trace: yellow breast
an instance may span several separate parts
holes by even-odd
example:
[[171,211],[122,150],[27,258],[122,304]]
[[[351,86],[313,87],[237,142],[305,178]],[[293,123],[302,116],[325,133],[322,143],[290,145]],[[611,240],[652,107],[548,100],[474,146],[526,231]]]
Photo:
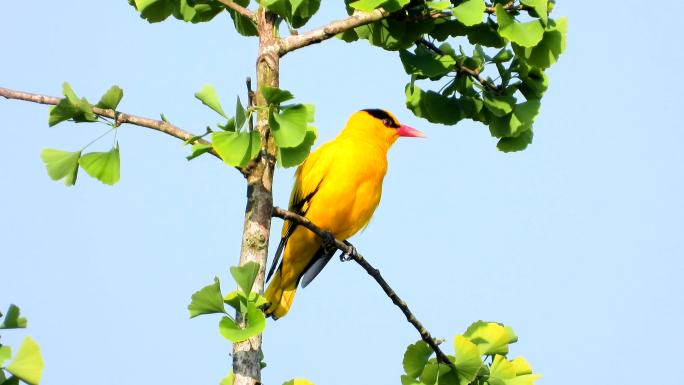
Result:
[[329,151],[333,153],[332,160],[329,164],[316,193],[311,200],[306,216],[315,223],[333,233],[337,239],[347,239],[367,225],[373,213],[379,204],[382,192],[382,184],[387,168],[386,152],[371,143],[361,143],[350,140],[339,139],[320,149],[324,151]]

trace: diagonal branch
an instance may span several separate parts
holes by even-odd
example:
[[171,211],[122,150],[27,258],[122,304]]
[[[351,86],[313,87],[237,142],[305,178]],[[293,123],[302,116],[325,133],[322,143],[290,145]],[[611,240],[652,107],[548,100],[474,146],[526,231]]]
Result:
[[238,4],[231,0],[216,0],[221,3],[227,7],[233,10],[254,21],[256,21],[256,18],[254,13],[250,10]]
[[[350,257],[362,267],[368,274],[372,276],[391,300],[403,313],[406,317],[408,322],[412,324],[419,333],[423,341],[427,343],[435,353],[439,361],[455,369],[454,364],[439,347],[437,342],[409,309],[407,305],[386,282],[381,275],[378,269],[374,268],[352,245],[333,238],[335,247]],[[317,227],[313,222],[302,216],[275,206],[273,209],[273,216],[304,226],[323,239],[332,238],[332,234]]]
[[351,16],[343,20],[334,21],[325,26],[297,35],[292,35],[280,40],[278,53],[281,57],[290,52],[309,45],[318,43],[331,38],[338,34],[354,28],[387,18],[391,14],[380,7],[370,12],[365,12],[357,11]]
[[[190,141],[195,135],[165,121],[152,119],[117,111],[110,109],[105,109],[94,106],[92,106],[93,113],[99,116],[113,119],[116,125],[127,123],[152,129],[169,135],[184,141]],[[9,99],[19,100],[48,105],[56,105],[63,99],[55,97],[21,91],[18,91],[0,87],[0,96]],[[210,142],[200,138],[193,142],[195,143],[210,145]],[[220,159],[220,157],[213,148],[207,152]],[[246,176],[248,171],[238,168],[241,173]]]

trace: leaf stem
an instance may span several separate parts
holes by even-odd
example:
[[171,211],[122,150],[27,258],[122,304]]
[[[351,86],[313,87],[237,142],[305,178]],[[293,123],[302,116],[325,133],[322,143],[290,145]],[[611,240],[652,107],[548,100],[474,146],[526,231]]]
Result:
[[118,131],[119,126],[115,126],[113,127],[114,131],[113,141],[112,148],[115,148],[117,143],[117,138],[119,130]]
[[[113,127],[109,129],[102,134],[97,137],[81,148],[81,152],[85,150],[88,147],[111,132],[112,130],[116,130]],[[116,139],[116,134],[115,137]]]

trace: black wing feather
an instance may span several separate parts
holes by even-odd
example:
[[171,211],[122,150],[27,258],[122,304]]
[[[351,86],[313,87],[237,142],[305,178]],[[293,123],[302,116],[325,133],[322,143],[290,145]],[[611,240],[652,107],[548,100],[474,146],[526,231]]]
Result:
[[[265,282],[268,282],[276,270],[276,267],[281,268],[278,264],[281,256],[290,237],[294,232],[298,225],[289,221],[285,221],[284,226],[288,226],[286,234],[282,237],[280,241],[270,269]],[[289,210],[302,216],[305,216],[308,207],[307,205],[318,190],[320,182],[312,192],[302,199],[297,199],[299,198],[298,194],[293,195]]]
[[268,282],[274,273],[275,271],[283,251],[290,237],[293,233],[297,226],[296,224],[290,226],[285,236],[281,238],[270,269],[265,282]]
[[337,250],[333,248],[332,250],[326,253],[323,247],[319,248],[300,278],[302,288],[304,288],[315,279],[318,275],[331,259]]

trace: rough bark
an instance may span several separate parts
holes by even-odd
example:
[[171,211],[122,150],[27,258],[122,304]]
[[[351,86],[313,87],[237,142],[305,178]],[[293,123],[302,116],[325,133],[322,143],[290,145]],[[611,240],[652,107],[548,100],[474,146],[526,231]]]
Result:
[[[265,267],[268,254],[268,243],[273,205],[272,187],[276,148],[273,140],[269,134],[268,123],[268,112],[264,109],[260,109],[257,116],[257,128],[262,140],[262,149],[257,162],[251,166],[247,179],[247,198],[240,261],[241,265],[251,261],[259,263],[261,267],[253,290],[263,293]],[[259,34],[259,53],[257,59],[257,87],[264,86],[278,87],[279,71],[279,60],[274,15],[260,8],[256,15]],[[233,345],[233,368],[235,376],[234,385],[255,385],[261,383],[261,334],[248,340]],[[259,91],[255,96],[256,106],[265,106],[265,101]]]

